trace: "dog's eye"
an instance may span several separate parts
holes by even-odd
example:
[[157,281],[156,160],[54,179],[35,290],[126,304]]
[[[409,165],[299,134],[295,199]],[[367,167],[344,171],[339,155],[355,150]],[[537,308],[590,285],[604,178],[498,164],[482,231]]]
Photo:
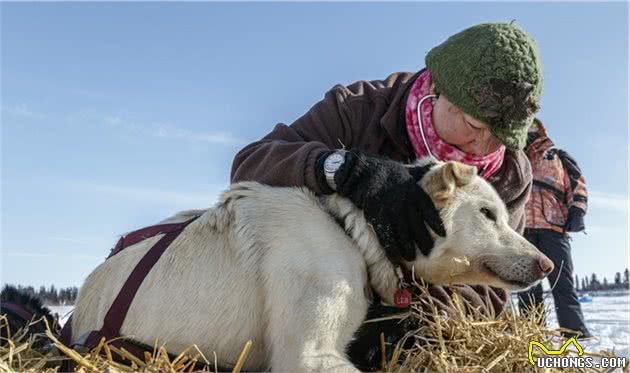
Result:
[[496,216],[490,209],[486,208],[481,208],[480,211],[486,218],[494,222],[496,222]]

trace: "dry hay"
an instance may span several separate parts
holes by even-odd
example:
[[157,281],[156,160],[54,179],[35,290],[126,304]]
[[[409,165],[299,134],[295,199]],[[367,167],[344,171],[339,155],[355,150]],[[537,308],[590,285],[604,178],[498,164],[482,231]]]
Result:
[[[133,355],[124,349],[119,349],[110,344],[113,340],[106,342],[103,338],[97,347],[90,351],[81,352],[66,346],[58,340],[57,336],[53,334],[46,320],[42,319],[34,321],[15,335],[2,338],[0,349],[0,373],[9,372],[59,372],[63,361],[72,360],[76,366],[76,372],[105,372],[116,373],[131,372],[164,373],[187,372],[215,372],[217,364],[215,355],[212,364],[194,344],[175,357],[170,356],[164,347],[154,347],[153,353],[145,352],[144,361]],[[235,373],[240,372],[253,342],[248,341],[245,346],[233,371]],[[46,352],[32,347],[37,338],[45,338],[57,349],[50,349]],[[28,333],[28,328],[37,323],[46,323],[46,335]],[[0,315],[0,329],[8,331],[8,322],[5,315]],[[114,359],[115,354],[124,357],[127,365],[119,363],[120,359]]]
[[[559,328],[551,329],[544,326],[545,313],[550,312],[542,305],[524,314],[519,314],[510,299],[507,310],[501,317],[497,318],[485,311],[471,308],[455,293],[452,297],[452,306],[455,312],[447,317],[439,312],[428,293],[428,287],[415,283],[416,290],[423,295],[414,301],[411,310],[405,317],[416,318],[419,328],[410,332],[395,346],[391,361],[385,361],[383,353],[382,370],[388,372],[507,372],[607,372],[611,370],[578,368],[548,369],[537,368],[529,362],[528,351],[530,341],[538,341],[551,350],[556,349],[567,339],[560,335],[571,330]],[[596,352],[583,350],[583,355],[595,358],[615,356],[613,351],[602,351]],[[566,348],[564,356],[576,356],[576,349]],[[537,348],[533,348],[534,359],[545,354]],[[381,337],[381,350],[385,350],[385,343]],[[408,348],[402,347],[406,340]],[[627,365],[624,371],[629,371]]]
[[[415,299],[409,312],[402,317],[417,318],[419,329],[409,332],[394,348],[392,359],[386,362],[384,338],[381,338],[382,370],[388,372],[529,372],[603,372],[606,370],[554,369],[542,369],[534,367],[528,360],[528,347],[531,340],[539,341],[549,347],[558,347],[561,329],[549,329],[542,326],[543,308],[525,315],[518,315],[513,304],[504,315],[497,319],[479,310],[471,309],[454,293],[452,305],[457,312],[446,319],[429,297],[423,296],[429,302]],[[47,326],[46,335],[34,336],[23,330],[1,342],[0,350],[0,372],[58,372],[62,360],[71,359],[82,372],[188,372],[197,371],[214,372],[217,364],[215,355],[211,361],[194,345],[184,351],[175,358],[170,357],[164,347],[155,347],[152,353],[145,353],[144,361],[123,350],[118,349],[103,340],[93,351],[78,352],[63,345]],[[56,348],[46,352],[32,348],[35,338],[47,338]],[[252,345],[250,340],[243,350],[234,371],[239,372]],[[593,352],[584,350],[584,355],[593,357],[614,356],[610,351]],[[119,364],[112,357],[113,352],[125,357],[128,365]],[[8,328],[8,321],[4,315],[0,315],[0,328]],[[428,295],[427,287],[415,284],[420,294]],[[536,349],[536,357],[542,353]]]
[[29,333],[29,328],[38,323],[45,322],[43,318],[32,322],[24,328],[11,335],[9,326],[9,322],[6,315],[0,315],[0,329],[3,336],[0,342],[0,372],[26,372],[28,371],[33,372],[50,371],[49,365],[54,364],[56,358],[51,351],[46,352],[39,348],[34,348],[34,344],[44,336],[41,335]]

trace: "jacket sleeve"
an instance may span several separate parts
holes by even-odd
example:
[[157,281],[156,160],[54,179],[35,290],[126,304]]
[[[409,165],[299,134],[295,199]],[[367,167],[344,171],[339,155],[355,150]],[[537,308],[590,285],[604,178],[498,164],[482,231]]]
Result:
[[323,193],[318,184],[315,173],[315,164],[321,154],[332,149],[350,145],[352,134],[352,115],[345,101],[348,92],[346,87],[338,85],[326,93],[323,100],[314,105],[307,113],[288,126],[281,123],[276,125],[274,129],[262,139],[248,145],[237,153],[232,165],[231,182],[246,181],[254,181],[275,186],[305,186],[317,194]]
[[585,179],[577,162],[569,153],[561,149],[558,149],[558,155],[565,171],[564,180],[566,197],[567,199],[566,203],[569,208],[576,207],[586,213],[587,209],[587,195],[588,197],[585,181]]
[[508,210],[509,218],[509,225],[520,234],[523,234],[526,222],[526,205],[530,198],[533,181],[533,175],[531,165],[524,152],[520,151],[518,152],[506,153],[504,161],[506,169],[511,171],[502,174],[499,183],[506,183],[502,186],[496,185],[495,186],[499,192],[501,198],[505,203]]
[[530,180],[523,187],[520,194],[517,194],[513,200],[506,202],[508,208],[509,218],[509,223],[512,228],[522,235],[524,233],[526,222],[526,205],[529,200],[531,192],[532,187],[532,183],[531,174],[530,175]]

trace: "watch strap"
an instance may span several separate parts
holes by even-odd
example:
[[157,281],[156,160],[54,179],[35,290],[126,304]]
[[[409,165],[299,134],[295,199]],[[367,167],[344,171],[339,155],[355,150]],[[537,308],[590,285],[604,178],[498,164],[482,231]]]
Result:
[[333,194],[335,191],[329,185],[326,179],[324,168],[324,163],[327,157],[335,151],[324,151],[319,155],[315,164],[315,178],[317,182],[317,186],[318,186],[321,193],[325,195]]

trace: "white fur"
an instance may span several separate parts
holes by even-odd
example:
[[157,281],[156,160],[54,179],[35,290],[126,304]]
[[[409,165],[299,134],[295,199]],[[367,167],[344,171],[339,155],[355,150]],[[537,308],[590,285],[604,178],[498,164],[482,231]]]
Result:
[[[345,357],[343,351],[364,318],[368,304],[364,291],[367,282],[366,262],[357,246],[322,207],[318,198],[306,190],[289,188],[273,188],[253,183],[241,183],[223,195],[219,204],[187,227],[163,255],[145,279],[134,299],[121,331],[125,335],[152,346],[157,338],[170,352],[178,353],[194,342],[207,357],[212,357],[214,351],[223,367],[234,364],[246,342],[251,339],[254,343],[243,369],[262,370],[270,366],[276,371],[290,371],[355,370]],[[81,290],[73,316],[73,341],[86,332],[101,328],[104,316],[131,270],[146,252],[161,236],[157,236],[130,247],[100,265],[87,279]],[[335,205],[365,227],[365,220],[346,201],[331,199],[329,204]],[[374,246],[374,238],[358,238],[361,242]],[[372,249],[373,262],[382,261],[377,250]]]
[[[133,301],[121,330],[122,334],[149,345],[164,344],[169,352],[177,354],[193,343],[209,358],[216,352],[220,365],[231,368],[247,341],[252,339],[253,345],[244,366],[246,370],[305,371],[356,371],[343,352],[364,319],[368,305],[368,290],[371,286],[386,300],[391,302],[398,283],[394,267],[387,259],[374,233],[361,212],[349,201],[338,196],[318,197],[303,188],[276,188],[248,182],[232,185],[216,205],[187,227],[165,252],[142,283]],[[87,278],[80,292],[73,318],[73,341],[88,331],[100,329],[106,313],[132,269],[161,235],[129,247],[100,265]],[[501,220],[505,220],[505,208],[491,188],[479,187],[466,191],[464,186],[461,193],[440,211],[449,232],[471,225],[461,215],[471,220],[479,201],[490,201],[501,209]],[[444,279],[429,268],[434,261],[439,268],[455,256],[480,254],[468,251],[468,242],[456,234],[452,237],[438,238],[431,256],[407,264],[430,281],[438,284]],[[199,210],[181,213],[163,222],[184,221]],[[504,223],[498,228],[487,224],[485,230],[498,230],[497,235],[505,235]],[[482,234],[472,250],[483,250]],[[436,183],[429,183],[427,190],[435,187]],[[341,228],[334,216],[344,222]]]

